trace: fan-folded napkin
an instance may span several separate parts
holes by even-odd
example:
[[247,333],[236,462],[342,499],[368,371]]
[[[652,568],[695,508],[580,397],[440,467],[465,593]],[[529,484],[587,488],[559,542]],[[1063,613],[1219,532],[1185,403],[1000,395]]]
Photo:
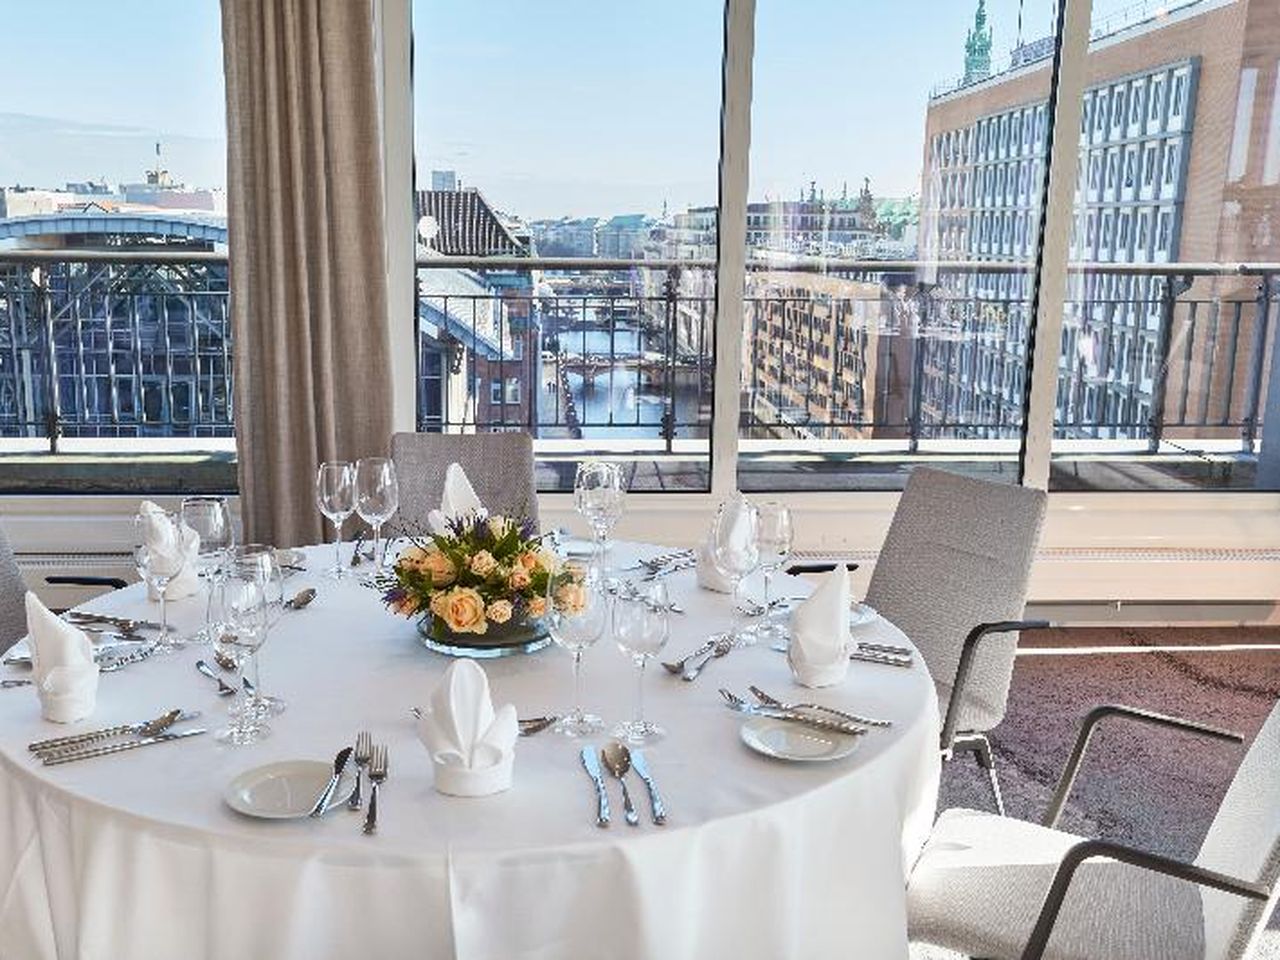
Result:
[[54,722],[70,723],[85,719],[94,711],[100,670],[94,659],[92,643],[83,631],[50,612],[33,592],[27,592],[25,603],[35,688],[40,700],[43,718]]
[[472,660],[463,658],[452,665],[432,693],[417,725],[418,736],[431,755],[436,790],[442,793],[463,797],[485,796],[509,789],[512,778],[515,742],[518,735],[518,721],[515,707],[508,703],[494,713],[486,672]]
[[[698,585],[705,589],[723,593],[731,593],[733,589],[732,581],[722,572],[715,560],[715,522],[713,522],[707,536],[696,552],[696,574]],[[734,550],[750,551],[754,532],[751,521],[751,507],[748,501],[738,495],[724,503],[725,521],[728,525],[728,546]]]
[[[197,563],[200,539],[196,531],[174,519],[158,505],[150,501],[143,501],[139,508],[143,542],[151,554],[153,569],[157,574],[167,575],[177,571],[165,588],[166,599],[171,601],[191,596],[198,592],[199,586]],[[159,592],[148,583],[148,596],[153,601],[159,599]]]
[[796,681],[805,687],[826,687],[842,682],[849,668],[849,654],[852,642],[850,632],[850,590],[848,574],[840,564],[827,575],[811,596],[794,610],[791,620],[791,639],[788,649],[788,659]]
[[488,514],[463,469],[458,463],[454,462],[447,467],[440,508],[429,512],[428,521],[432,533],[438,535],[447,535],[449,531],[449,522],[469,515],[484,517]]

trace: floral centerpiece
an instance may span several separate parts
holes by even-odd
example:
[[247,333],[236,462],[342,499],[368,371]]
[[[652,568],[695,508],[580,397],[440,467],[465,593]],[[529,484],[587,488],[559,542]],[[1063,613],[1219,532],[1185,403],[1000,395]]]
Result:
[[427,646],[440,652],[471,656],[537,649],[546,645],[547,630],[540,620],[545,615],[549,590],[556,603],[572,602],[576,575],[560,569],[555,554],[542,545],[532,523],[501,516],[468,515],[449,521],[447,532],[416,539],[399,556],[384,585],[383,600],[390,610],[405,617],[421,617],[419,629]]

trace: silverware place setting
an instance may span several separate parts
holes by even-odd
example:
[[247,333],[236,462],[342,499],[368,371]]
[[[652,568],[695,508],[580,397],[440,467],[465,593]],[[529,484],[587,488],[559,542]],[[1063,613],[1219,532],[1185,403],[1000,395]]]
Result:
[[686,548],[666,552],[651,558],[640,558],[620,570],[625,571],[643,570],[651,572],[660,570],[667,565],[687,560],[695,557],[695,551]]
[[695,658],[711,652],[717,642],[723,635],[713,635],[693,651],[684,657],[674,661],[662,661],[661,663],[664,669],[673,674],[682,674],[687,664]]
[[33,742],[27,748],[38,757],[44,765],[55,765],[118,753],[204,734],[207,730],[200,728],[172,731],[171,727],[178,723],[199,718],[201,713],[173,709],[153,719]]
[[735,647],[735,640],[732,634],[721,634],[716,637],[714,645],[708,650],[696,656],[689,661],[680,675],[682,680],[689,682],[695,681],[704,668],[713,660],[726,656]]
[[867,726],[842,720],[820,717],[801,711],[752,704],[724,688],[720,688],[720,693],[730,709],[740,713],[789,722],[829,732],[835,732],[850,735],[860,735],[867,732]]
[[362,781],[365,769],[370,763],[373,751],[373,745],[371,735],[368,731],[361,731],[357,736],[352,756],[352,760],[357,767],[355,785],[347,801],[348,809],[355,811],[361,810],[363,804],[362,797]]
[[332,808],[331,803],[354,750],[353,746],[344,746],[336,755],[333,764],[333,771],[329,780],[309,812],[309,816],[313,818],[320,818]]
[[315,588],[309,587],[300,591],[282,604],[284,609],[296,611],[301,610],[310,604],[317,597],[317,592]]
[[761,706],[770,707],[795,712],[809,711],[824,714],[851,723],[874,727],[892,727],[892,721],[884,720],[850,713],[816,703],[787,703],[769,695],[757,686],[753,685],[748,688]]
[[62,615],[64,619],[82,628],[88,627],[92,628],[96,625],[103,625],[111,627],[117,631],[126,634],[133,634],[143,630],[159,631],[162,625],[155,621],[95,613],[73,609],[67,611]]
[[[99,666],[100,673],[111,673],[147,659],[154,653],[157,646],[156,642],[132,641],[127,643],[113,644],[94,651],[94,660]],[[34,684],[34,677],[11,677],[0,680],[0,689],[29,686]],[[5,660],[5,665],[31,667],[32,663],[29,654],[14,656]]]
[[594,784],[596,800],[596,825],[607,828],[611,822],[610,804],[605,772],[618,783],[622,793],[624,820],[630,826],[639,826],[641,818],[628,786],[627,776],[634,770],[648,794],[652,823],[660,826],[665,824],[667,815],[664,802],[642,751],[638,749],[633,750],[620,741],[611,740],[597,751],[591,746],[583,746],[579,753],[580,762]]
[[217,692],[219,696],[233,696],[236,692],[235,687],[229,684],[210,667],[207,662],[202,659],[196,661],[195,666],[196,670],[216,683],[218,688]]

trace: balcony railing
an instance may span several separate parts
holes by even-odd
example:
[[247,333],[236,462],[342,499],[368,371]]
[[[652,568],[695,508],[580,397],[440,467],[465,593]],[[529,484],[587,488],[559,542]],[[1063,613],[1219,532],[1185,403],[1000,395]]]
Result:
[[[524,430],[534,435],[544,460],[596,450],[639,459],[702,462],[709,456],[714,362],[715,272],[711,261],[438,258],[418,262],[418,428],[447,431]],[[903,458],[941,453],[1015,457],[1022,422],[1030,317],[1027,270],[1013,263],[816,261],[749,263],[739,423],[745,457],[791,451],[839,465],[856,456]],[[233,433],[233,371],[225,256],[206,253],[0,250],[0,437],[56,448],[60,438],[230,438]],[[1256,450],[1265,404],[1280,264],[1078,264],[1071,267],[1054,433],[1070,450],[1150,455],[1171,449],[1226,451],[1248,459]]]

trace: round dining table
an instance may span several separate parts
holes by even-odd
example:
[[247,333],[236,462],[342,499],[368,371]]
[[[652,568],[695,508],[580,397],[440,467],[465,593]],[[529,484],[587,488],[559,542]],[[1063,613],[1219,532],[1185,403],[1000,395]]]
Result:
[[[596,789],[579,761],[581,742],[548,730],[517,740],[512,788],[485,798],[451,798],[434,790],[429,755],[417,738],[411,708],[424,703],[452,660],[423,648],[414,622],[392,615],[361,579],[328,580],[332,545],[306,549],[306,569],[287,579],[287,594],[315,586],[317,598],[302,610],[284,612],[261,651],[261,692],[285,698],[288,710],[271,719],[272,735],[251,746],[225,746],[211,734],[226,723],[226,701],[194,664],[211,650],[194,645],[102,675],[93,716],[71,726],[44,722],[31,686],[0,690],[0,956],[26,959],[141,960],[353,957],[512,960],[519,958],[869,958],[906,958],[905,882],[934,817],[940,764],[936,689],[920,655],[909,668],[854,661],[842,684],[810,691],[795,684],[785,656],[763,644],[734,649],[690,683],[653,665],[646,679],[646,712],[667,734],[644,751],[668,810],[665,825],[653,823],[644,786],[630,777],[641,823],[596,826]],[[331,760],[364,729],[389,749],[389,774],[380,791],[377,834],[362,834],[363,816],[340,807],[317,819],[263,821],[234,812],[223,799],[228,784],[242,771],[277,760]],[[745,717],[727,708],[719,687],[747,698],[751,683],[784,700],[814,702],[893,722],[860,736],[851,756],[821,764],[772,760],[749,749],[739,735]],[[202,713],[183,727],[207,726],[208,734],[67,764],[44,767],[27,748],[31,741],[155,717],[172,707]],[[522,718],[564,712],[572,695],[570,655],[554,646],[537,653],[482,661],[496,705],[513,702]],[[666,576],[675,612],[665,660],[684,655],[734,620],[730,598],[701,588],[689,569]],[[636,668],[607,635],[583,656],[584,705],[611,723],[632,715]],[[155,620],[159,609],[137,585],[97,598],[83,609]],[[186,632],[201,626],[206,603],[195,597],[170,603],[170,621]],[[857,628],[857,639],[906,646],[910,640],[883,618]],[[612,552],[616,569],[663,551],[659,546],[619,542]],[[779,576],[778,595],[808,594],[810,581]],[[608,782],[613,808],[621,809],[618,783]]]

